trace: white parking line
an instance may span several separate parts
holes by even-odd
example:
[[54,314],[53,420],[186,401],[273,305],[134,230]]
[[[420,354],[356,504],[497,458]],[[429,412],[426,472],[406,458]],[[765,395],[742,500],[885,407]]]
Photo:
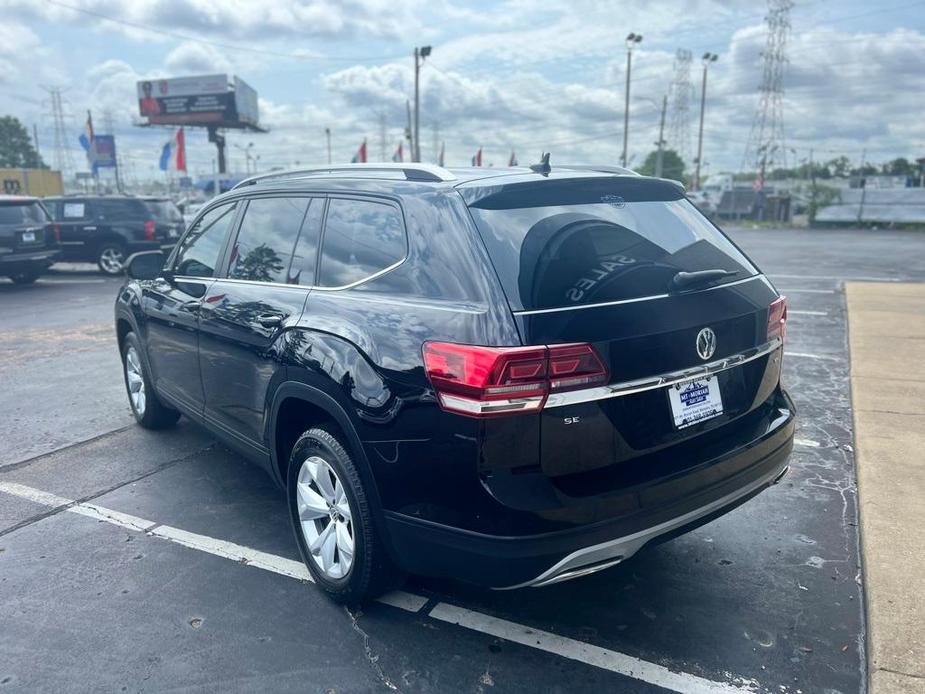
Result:
[[827,316],[829,312],[823,311],[801,310],[794,310],[788,309],[788,315],[799,315],[822,316]]
[[105,283],[106,279],[60,279],[40,278],[38,281],[39,284],[94,284]]
[[821,446],[821,444],[815,441],[807,439],[794,438],[793,443],[798,446],[806,447],[817,448]]
[[674,691],[692,694],[737,693],[756,691],[757,683],[753,681],[744,681],[740,684],[720,683],[686,673],[676,672],[662,666],[631,656],[544,631],[445,603],[439,603],[430,612],[431,617],[446,622],[604,669]]
[[[674,691],[693,694],[741,694],[758,690],[758,682],[737,678],[732,682],[717,682],[684,672],[677,672],[660,665],[618,652],[446,603],[440,601],[428,614],[433,618],[622,675]],[[94,504],[79,502],[17,483],[0,481],[0,491],[46,506],[64,510],[172,542],[196,550],[299,580],[313,581],[304,563],[241,545],[161,524]],[[426,597],[402,591],[394,591],[378,598],[378,602],[418,614],[429,603]]]
[[795,293],[804,293],[827,294],[835,294],[836,290],[824,289],[789,288],[786,289],[782,288],[778,288],[779,294],[787,295]]
[[785,355],[800,358],[805,358],[821,360],[841,361],[843,358],[833,355],[825,355],[806,353],[785,351]]

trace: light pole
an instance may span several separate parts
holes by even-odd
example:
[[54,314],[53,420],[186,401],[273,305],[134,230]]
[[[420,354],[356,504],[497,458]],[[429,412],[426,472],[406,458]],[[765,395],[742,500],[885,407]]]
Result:
[[628,148],[628,135],[629,113],[631,65],[631,61],[632,51],[636,44],[641,43],[643,36],[632,32],[626,36],[627,58],[627,65],[625,95],[623,146],[621,160],[623,168],[627,166]]
[[424,59],[431,54],[432,47],[428,45],[419,48],[415,46],[414,53],[414,131],[412,147],[412,160],[415,162],[420,162],[419,123],[420,121],[420,96],[419,81],[420,69]]
[[701,96],[701,103],[698,142],[698,149],[696,161],[696,166],[694,182],[694,190],[700,190],[701,165],[703,137],[705,98],[707,83],[707,73],[709,64],[715,62],[718,58],[718,54],[708,52],[703,54],[702,58],[703,66],[703,72]]
[[327,146],[327,162],[330,166],[332,162],[331,137],[331,132],[330,128],[326,127],[325,130]]
[[251,173],[251,161],[252,157],[250,152],[253,147],[255,143],[251,142],[245,147],[235,143],[235,147],[243,152],[245,156],[245,173]]

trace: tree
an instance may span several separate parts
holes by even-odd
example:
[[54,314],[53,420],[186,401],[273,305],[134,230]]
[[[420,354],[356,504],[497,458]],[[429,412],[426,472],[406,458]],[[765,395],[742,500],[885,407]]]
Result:
[[882,165],[882,171],[884,174],[898,176],[916,176],[918,173],[915,166],[902,156]]
[[[684,182],[685,178],[685,164],[683,160],[677,152],[669,149],[662,152],[663,161],[661,177]],[[652,176],[656,174],[658,151],[652,151],[647,156],[644,162],[638,171],[640,174]]]
[[26,129],[17,118],[10,116],[1,116],[0,121],[0,166],[15,168],[45,168],[45,165],[37,153]]

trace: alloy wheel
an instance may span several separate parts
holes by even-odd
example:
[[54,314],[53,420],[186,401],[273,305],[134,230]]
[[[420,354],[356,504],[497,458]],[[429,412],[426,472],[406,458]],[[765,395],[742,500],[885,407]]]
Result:
[[143,417],[145,413],[146,399],[145,387],[139,355],[134,347],[130,346],[126,352],[125,365],[126,380],[128,385],[129,394],[133,408],[139,417]]
[[100,254],[99,261],[104,271],[108,274],[119,274],[122,270],[124,258],[122,251],[114,247],[106,247]]
[[317,456],[311,456],[302,463],[297,480],[297,506],[301,531],[310,555],[317,568],[328,578],[339,579],[347,575],[353,563],[355,542],[351,511],[343,484],[334,470],[325,460]]

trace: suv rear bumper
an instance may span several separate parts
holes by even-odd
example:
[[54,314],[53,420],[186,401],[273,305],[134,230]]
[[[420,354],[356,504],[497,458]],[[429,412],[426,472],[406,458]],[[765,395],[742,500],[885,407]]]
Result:
[[454,528],[388,511],[384,515],[398,565],[411,573],[455,578],[479,585],[502,589],[546,585],[603,569],[625,560],[647,544],[667,540],[694,529],[730,511],[780,480],[786,472],[793,443],[794,414],[791,406],[765,435],[714,460],[691,475],[706,474],[717,464],[729,465],[738,471],[697,492],[666,505],[648,509],[625,516],[571,529],[531,536],[495,536]]
[[0,275],[11,274],[45,269],[58,260],[61,253],[60,249],[42,249],[28,252],[13,252],[0,255]]

